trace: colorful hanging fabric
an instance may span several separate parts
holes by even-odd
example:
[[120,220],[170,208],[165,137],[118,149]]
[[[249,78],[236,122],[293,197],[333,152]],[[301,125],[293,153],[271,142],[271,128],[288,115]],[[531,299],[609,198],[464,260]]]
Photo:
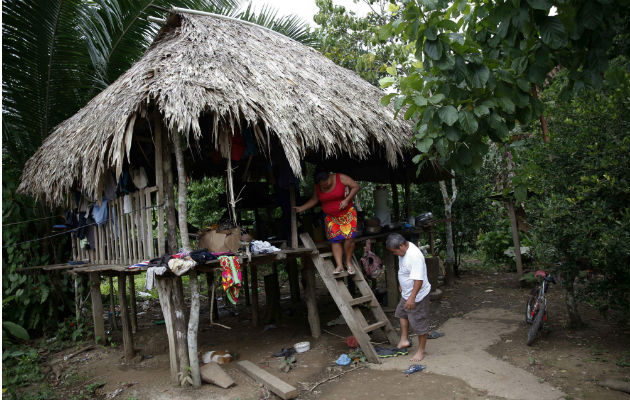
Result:
[[239,262],[237,257],[233,256],[220,256],[218,258],[222,274],[222,286],[227,295],[228,299],[232,304],[236,304],[241,287],[242,276]]

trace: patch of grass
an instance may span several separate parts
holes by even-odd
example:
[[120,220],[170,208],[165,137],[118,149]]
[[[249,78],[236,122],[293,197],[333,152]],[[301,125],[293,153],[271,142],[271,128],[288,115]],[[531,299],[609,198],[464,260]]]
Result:
[[617,366],[626,368],[630,367],[630,351],[626,351],[615,363]]

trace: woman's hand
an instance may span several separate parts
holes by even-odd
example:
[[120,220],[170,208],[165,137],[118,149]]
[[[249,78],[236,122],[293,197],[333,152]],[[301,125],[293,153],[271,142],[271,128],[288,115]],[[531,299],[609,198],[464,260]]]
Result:
[[348,207],[348,205],[350,201],[346,199],[345,199],[340,202],[339,209],[342,210]]
[[296,212],[296,213],[300,213],[304,211],[305,211],[306,208],[303,206],[295,206],[293,207]]

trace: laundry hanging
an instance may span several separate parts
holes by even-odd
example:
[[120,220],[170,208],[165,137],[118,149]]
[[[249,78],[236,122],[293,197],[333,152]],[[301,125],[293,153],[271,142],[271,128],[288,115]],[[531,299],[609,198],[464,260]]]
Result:
[[220,256],[218,258],[222,274],[222,286],[227,295],[229,301],[233,304],[237,303],[239,294],[241,287],[241,278],[242,280],[240,265],[236,256]]

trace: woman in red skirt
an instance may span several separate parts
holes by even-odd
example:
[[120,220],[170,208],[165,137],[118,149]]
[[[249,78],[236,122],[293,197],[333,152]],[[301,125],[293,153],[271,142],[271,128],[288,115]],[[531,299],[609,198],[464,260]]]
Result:
[[[344,249],[346,256],[345,265],[350,275],[355,273],[352,263],[352,258],[355,245],[354,241],[357,225],[357,213],[352,201],[359,189],[359,185],[350,177],[341,173],[331,174],[324,172],[317,172],[315,176],[315,188],[313,196],[304,204],[295,208],[298,213],[313,207],[320,201],[325,215],[325,223],[327,239],[331,242],[332,251],[336,264],[334,275],[344,271],[343,256]],[[346,188],[350,189],[346,196]]]

